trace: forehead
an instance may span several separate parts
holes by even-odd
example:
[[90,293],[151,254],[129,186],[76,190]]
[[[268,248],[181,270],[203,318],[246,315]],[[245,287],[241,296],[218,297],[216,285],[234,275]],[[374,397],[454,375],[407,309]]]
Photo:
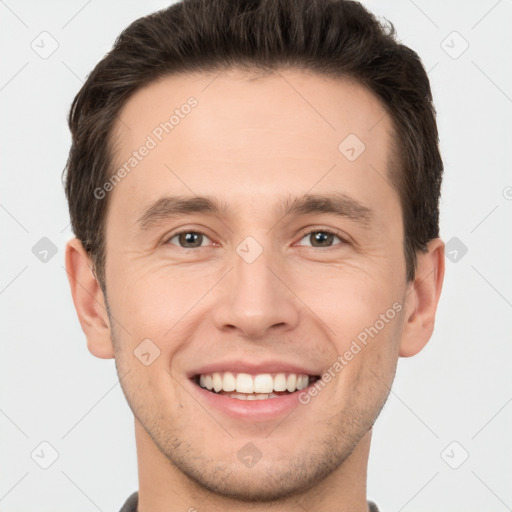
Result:
[[217,195],[235,202],[229,191],[236,189],[240,200],[278,195],[283,191],[301,194],[313,188],[329,190],[343,183],[348,188],[359,182],[360,199],[364,201],[365,192],[360,185],[365,179],[378,187],[388,187],[388,163],[393,133],[391,121],[382,104],[373,93],[352,80],[328,78],[300,70],[284,70],[265,75],[239,70],[226,70],[221,72],[186,74],[164,77],[137,91],[127,102],[119,114],[113,133],[115,142],[115,171],[124,166],[123,178],[112,190],[110,200],[121,206],[125,202],[127,215],[166,193]]

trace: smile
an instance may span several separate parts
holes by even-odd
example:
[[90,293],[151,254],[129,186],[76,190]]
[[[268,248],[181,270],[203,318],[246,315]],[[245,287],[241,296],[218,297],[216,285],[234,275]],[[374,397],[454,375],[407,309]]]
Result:
[[305,374],[291,373],[263,373],[257,374],[241,373],[227,372],[218,372],[196,375],[193,380],[198,385],[202,388],[218,395],[223,395],[240,400],[264,400],[277,398],[284,395],[290,395],[305,388],[319,379],[319,377]]

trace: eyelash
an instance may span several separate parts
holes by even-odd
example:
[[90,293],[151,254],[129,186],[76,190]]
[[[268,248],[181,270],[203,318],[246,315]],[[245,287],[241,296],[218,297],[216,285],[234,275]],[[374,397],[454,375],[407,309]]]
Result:
[[[344,237],[341,232],[331,228],[315,228],[307,230],[301,233],[299,240],[302,240],[305,236],[310,235],[314,233],[324,233],[328,234],[333,235],[339,238],[342,243],[337,245],[347,244],[348,242]],[[202,231],[198,229],[187,229],[189,230],[184,230],[174,233],[170,236],[165,238],[163,244],[169,244],[172,239],[182,234],[189,233],[193,233],[202,235],[208,238],[210,237]],[[191,248],[187,248],[176,245],[176,247],[188,251],[196,249],[200,249],[204,247]],[[314,249],[321,249],[325,250],[334,248],[336,246],[326,247],[324,248],[320,247],[316,247],[308,246]]]

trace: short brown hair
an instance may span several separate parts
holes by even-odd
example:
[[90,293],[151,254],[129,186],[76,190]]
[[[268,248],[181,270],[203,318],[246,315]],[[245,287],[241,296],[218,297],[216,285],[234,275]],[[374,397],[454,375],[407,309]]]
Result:
[[396,166],[390,165],[389,179],[400,195],[404,227],[404,248],[408,281],[414,279],[417,251],[425,251],[427,242],[439,236],[439,202],[443,165],[439,150],[436,117],[428,76],[417,54],[396,40],[392,23],[381,23],[358,2],[346,0],[183,0],[164,9],[136,20],[119,35],[111,51],[96,65],[72,103],[68,120],[72,136],[72,144],[67,162],[65,187],[73,231],[91,257],[98,282],[105,293],[105,225],[109,197],[99,201],[93,192],[108,180],[113,172],[112,129],[120,110],[137,90],[158,78],[178,73],[216,71],[235,67],[269,72],[287,67],[308,70],[328,77],[349,77],[372,91],[381,101],[391,118],[395,133],[392,153]]

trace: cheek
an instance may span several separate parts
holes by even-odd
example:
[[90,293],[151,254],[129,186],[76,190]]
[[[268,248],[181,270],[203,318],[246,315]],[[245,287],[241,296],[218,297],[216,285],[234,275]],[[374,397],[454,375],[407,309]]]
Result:
[[345,380],[345,387],[354,389],[375,397],[387,395],[393,380],[398,358],[399,347],[403,324],[402,305],[397,301],[392,305],[385,303],[382,308],[367,313],[364,323],[353,325],[352,334],[344,340],[344,346],[338,350],[344,361],[343,376]]
[[377,322],[377,328],[381,330],[381,318],[383,314],[386,325],[395,317],[404,293],[404,284],[393,277],[393,273],[374,262],[359,263],[354,261],[335,265],[306,265],[301,265],[299,271],[288,275],[294,279],[288,281],[291,288],[307,307],[304,311],[312,313],[310,316],[321,320],[324,330],[328,330],[341,351],[346,343]]
[[134,265],[123,272],[119,272],[112,279],[112,290],[116,290],[111,306],[120,322],[124,324],[134,340],[146,338],[162,341],[168,341],[176,337],[176,333],[181,330],[202,298],[215,283],[218,279],[211,273],[199,273],[191,267],[187,268],[181,268],[159,265],[140,267]]
[[337,358],[331,363],[337,367],[331,371],[342,376],[343,388],[362,386],[361,389],[368,387],[378,388],[390,384],[395,371],[403,322],[403,291],[401,283],[389,278],[390,275],[360,273],[349,274],[330,280],[329,285],[321,294],[311,295],[317,297],[313,306],[329,330],[329,336],[334,346]]

